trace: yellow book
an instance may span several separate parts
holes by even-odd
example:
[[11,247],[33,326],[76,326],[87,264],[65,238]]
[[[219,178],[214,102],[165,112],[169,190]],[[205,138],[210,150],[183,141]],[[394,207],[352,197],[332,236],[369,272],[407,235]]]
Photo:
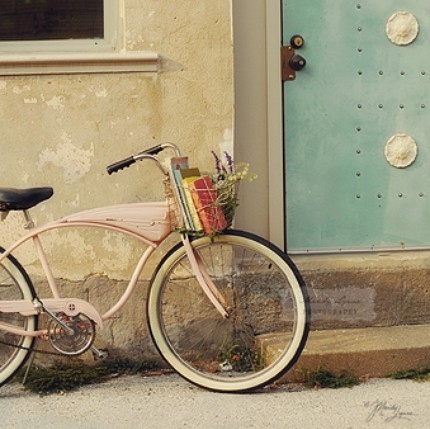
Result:
[[195,231],[199,231],[203,230],[203,227],[201,221],[194,203],[191,191],[188,185],[201,177],[199,176],[192,176],[190,177],[186,177],[182,179],[182,183],[184,194],[187,204],[190,215],[191,216],[194,228]]

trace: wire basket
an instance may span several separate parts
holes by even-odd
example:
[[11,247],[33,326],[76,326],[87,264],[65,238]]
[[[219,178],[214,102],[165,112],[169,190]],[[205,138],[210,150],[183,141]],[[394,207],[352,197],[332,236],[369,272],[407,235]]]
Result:
[[203,175],[192,177],[180,184],[173,180],[171,182],[178,210],[182,218],[182,224],[180,228],[190,232],[202,235],[211,235],[219,233],[232,226],[236,207],[237,207],[237,183],[231,184],[227,184],[210,174],[203,174]]
[[164,180],[165,194],[166,200],[168,207],[168,213],[170,225],[172,230],[175,230],[183,226],[183,211],[179,203],[176,195],[176,191],[174,183],[170,177],[168,177]]

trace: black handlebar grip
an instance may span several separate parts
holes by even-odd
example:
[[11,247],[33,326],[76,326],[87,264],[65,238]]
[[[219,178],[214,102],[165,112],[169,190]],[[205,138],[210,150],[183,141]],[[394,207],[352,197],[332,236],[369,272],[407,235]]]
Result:
[[110,175],[118,171],[128,167],[134,163],[136,162],[132,155],[131,157],[125,159],[114,163],[108,166],[107,169],[108,174]]
[[163,151],[163,148],[161,144],[154,146],[143,151],[140,154],[156,155],[162,151]]

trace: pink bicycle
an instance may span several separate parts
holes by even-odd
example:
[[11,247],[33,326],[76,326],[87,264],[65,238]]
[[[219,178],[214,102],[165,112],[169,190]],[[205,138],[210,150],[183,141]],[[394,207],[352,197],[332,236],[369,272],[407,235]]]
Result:
[[[80,354],[91,348],[97,352],[93,343],[96,329],[121,309],[136,288],[140,274],[148,258],[175,229],[181,240],[164,256],[153,274],[147,298],[147,318],[152,338],[161,356],[184,378],[197,385],[216,391],[231,392],[248,391],[272,382],[286,372],[297,360],[305,344],[309,328],[309,304],[305,286],[297,269],[287,255],[267,241],[251,233],[229,229],[213,235],[199,235],[182,227],[181,202],[176,198],[170,172],[160,158],[162,152],[180,157],[179,149],[170,142],[156,146],[109,166],[108,173],[114,173],[140,160],[150,160],[156,163],[163,174],[167,201],[116,205],[89,210],[64,217],[40,227],[35,226],[28,210],[54,195],[51,187],[23,189],[0,188],[0,209],[3,219],[10,210],[23,212],[28,233],[7,249],[1,248],[0,263],[0,386],[12,378],[34,350],[34,342],[37,338],[49,341],[56,352],[71,356]],[[72,297],[62,297],[51,270],[40,236],[48,230],[83,226],[111,230],[135,237],[143,243],[143,250],[125,292],[116,304],[103,314],[86,301]],[[12,253],[26,241],[33,241],[52,295],[45,298],[37,294],[27,273]],[[43,329],[38,328],[39,317],[44,317]]]

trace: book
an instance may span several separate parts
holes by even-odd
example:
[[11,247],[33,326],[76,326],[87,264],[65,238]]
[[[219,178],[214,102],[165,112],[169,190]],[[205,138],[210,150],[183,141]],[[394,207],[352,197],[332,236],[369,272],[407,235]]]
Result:
[[171,164],[172,170],[177,170],[188,169],[188,157],[172,157],[171,160]]
[[176,198],[180,206],[183,219],[186,228],[191,230],[194,228],[191,216],[187,207],[187,202],[184,193],[182,185],[182,178],[180,170],[188,169],[188,157],[172,157],[171,160],[171,176],[172,184],[175,184],[174,189]]
[[181,179],[181,187],[184,194],[185,202],[185,209],[190,217],[190,229],[196,231],[200,231],[204,229],[202,225],[193,200],[189,187],[189,183],[201,177],[200,172],[198,168],[187,168],[185,169],[181,169],[179,172]]
[[226,229],[228,225],[221,207],[217,204],[217,195],[209,176],[202,176],[188,183],[188,186],[191,191],[191,194],[205,233],[208,234]]
[[190,184],[199,179],[201,176],[189,176],[191,177],[186,177],[182,179],[182,185],[187,205],[188,210],[191,217],[194,231],[199,231],[203,230],[203,226],[199,215],[193,199],[192,192],[190,188]]

